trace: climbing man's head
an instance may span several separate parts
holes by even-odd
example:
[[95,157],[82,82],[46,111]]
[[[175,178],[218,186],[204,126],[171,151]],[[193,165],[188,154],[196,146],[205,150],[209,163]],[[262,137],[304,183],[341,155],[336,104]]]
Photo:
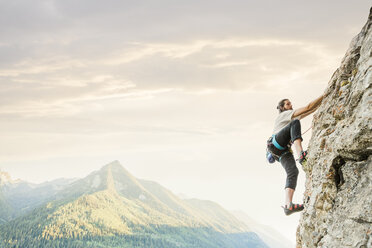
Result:
[[283,112],[287,110],[291,110],[293,109],[292,106],[291,101],[290,103],[289,99],[282,99],[278,104],[277,108],[279,111],[279,113]]

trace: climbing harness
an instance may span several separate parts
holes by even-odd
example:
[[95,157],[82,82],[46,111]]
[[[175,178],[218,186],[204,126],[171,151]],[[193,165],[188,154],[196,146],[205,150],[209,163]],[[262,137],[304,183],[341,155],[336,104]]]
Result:
[[275,135],[272,135],[267,141],[266,157],[268,162],[270,163],[274,163],[276,161],[280,162],[282,156],[290,152],[291,154],[292,152],[292,151],[289,143],[287,147],[283,147],[279,144],[278,143],[275,138]]
[[[281,157],[290,152],[291,153],[293,153],[291,147],[290,149],[291,143],[286,147],[282,147],[277,141],[276,142],[275,135],[272,135],[267,141],[266,157],[268,162],[270,163],[274,163],[276,161],[280,162],[281,158]],[[312,126],[310,126],[306,131],[301,134],[302,136],[307,133],[311,128],[312,130]]]
[[275,137],[275,135],[272,135],[272,142],[275,147],[280,150],[285,150],[286,148],[281,146],[276,140]]

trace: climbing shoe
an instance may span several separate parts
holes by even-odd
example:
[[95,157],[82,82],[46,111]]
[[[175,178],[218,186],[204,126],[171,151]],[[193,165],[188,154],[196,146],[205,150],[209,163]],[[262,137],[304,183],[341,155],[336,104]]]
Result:
[[286,206],[282,207],[284,210],[285,215],[287,215],[287,216],[293,213],[298,212],[303,210],[304,208],[303,204],[296,204],[290,203],[290,205],[289,206],[285,205]]
[[299,159],[298,159],[300,164],[303,165],[306,163],[307,159],[307,155],[308,155],[307,151],[302,151],[300,155]]

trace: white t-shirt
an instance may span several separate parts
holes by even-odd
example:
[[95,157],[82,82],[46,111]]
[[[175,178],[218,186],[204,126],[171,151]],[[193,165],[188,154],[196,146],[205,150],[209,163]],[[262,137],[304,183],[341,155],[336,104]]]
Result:
[[277,133],[283,128],[291,122],[293,118],[292,118],[294,111],[295,110],[287,110],[280,113],[279,114],[275,121],[273,132],[273,134],[275,134]]

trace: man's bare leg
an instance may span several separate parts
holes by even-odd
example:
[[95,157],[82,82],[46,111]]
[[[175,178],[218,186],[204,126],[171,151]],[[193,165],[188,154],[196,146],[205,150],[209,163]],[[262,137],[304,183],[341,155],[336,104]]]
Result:
[[285,196],[286,196],[285,198],[286,206],[289,207],[291,202],[292,202],[293,197],[294,193],[295,190],[290,188],[286,188],[285,191],[286,191]]
[[302,144],[302,140],[300,139],[296,139],[293,143],[295,147],[296,151],[298,155],[299,158],[301,155],[302,150],[303,152]]

